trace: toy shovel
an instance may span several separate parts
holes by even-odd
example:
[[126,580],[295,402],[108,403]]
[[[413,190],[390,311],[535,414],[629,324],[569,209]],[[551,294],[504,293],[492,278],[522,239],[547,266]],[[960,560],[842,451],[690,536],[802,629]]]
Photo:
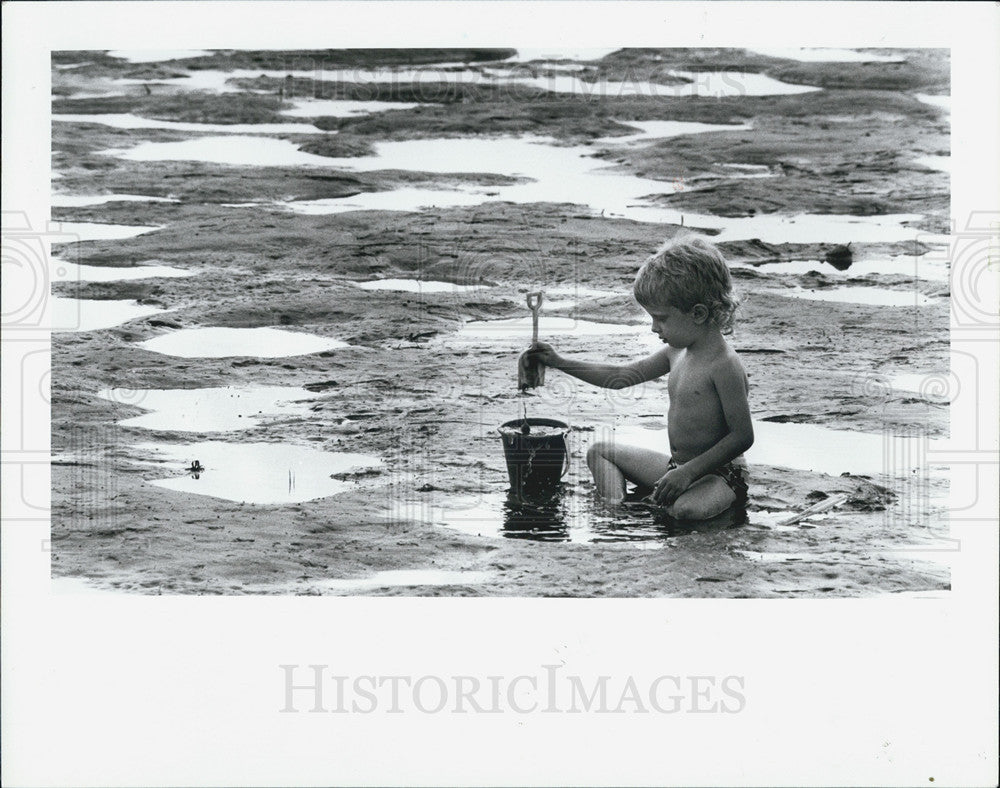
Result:
[[518,361],[518,388],[522,391],[529,388],[533,388],[544,385],[545,366],[529,356],[530,350],[537,346],[538,338],[538,320],[544,294],[540,291],[527,294],[526,299],[527,305],[532,313],[533,327],[532,344],[529,349],[521,354]]

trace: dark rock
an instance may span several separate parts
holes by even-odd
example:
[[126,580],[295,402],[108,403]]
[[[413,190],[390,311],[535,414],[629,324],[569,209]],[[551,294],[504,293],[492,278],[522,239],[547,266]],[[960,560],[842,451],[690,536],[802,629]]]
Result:
[[850,244],[845,245],[839,245],[834,247],[825,254],[825,261],[839,271],[844,271],[850,268],[853,262],[853,254],[850,248]]

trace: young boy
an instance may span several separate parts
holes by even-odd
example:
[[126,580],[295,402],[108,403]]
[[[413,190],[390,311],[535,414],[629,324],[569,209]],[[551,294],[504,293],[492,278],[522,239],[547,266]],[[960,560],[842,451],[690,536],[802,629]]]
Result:
[[730,333],[736,306],[728,267],[719,250],[698,236],[667,243],[640,268],[634,283],[634,297],[652,318],[652,330],[667,346],[644,359],[622,366],[567,359],[540,341],[531,354],[541,362],[596,386],[619,389],[668,375],[668,431],[670,454],[599,441],[590,447],[587,458],[599,494],[612,501],[623,500],[626,480],[653,489],[652,500],[677,519],[700,520],[718,516],[736,502],[745,503],[747,490],[746,465],[742,455],[753,444],[754,436],[747,398],[748,382],[742,364],[722,334]]

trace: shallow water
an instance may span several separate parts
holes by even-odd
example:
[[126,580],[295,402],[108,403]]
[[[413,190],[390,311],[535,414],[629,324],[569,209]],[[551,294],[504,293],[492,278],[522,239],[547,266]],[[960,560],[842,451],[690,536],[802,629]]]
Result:
[[282,417],[299,418],[309,416],[309,408],[303,401],[315,399],[317,395],[301,388],[278,386],[233,387],[181,389],[157,390],[105,389],[98,392],[98,396],[104,399],[141,408],[150,412],[116,422],[121,426],[134,427],[160,431],[209,432],[242,430],[257,427],[263,422]]
[[921,94],[913,94],[916,99],[922,102],[939,108],[948,112],[951,111],[951,95],[937,95]]
[[240,356],[263,358],[287,357],[321,352],[349,346],[340,340],[309,334],[265,327],[257,328],[232,328],[212,327],[182,329],[141,342],[139,346],[152,351],[174,356],[189,358],[218,358]]
[[[609,505],[596,499],[591,486],[580,480],[590,475],[581,462],[575,461],[557,495],[532,502],[517,500],[505,490],[492,489],[477,495],[456,495],[431,491],[402,497],[387,516],[435,523],[470,535],[561,542],[597,543],[624,548],[652,549],[676,546],[671,538],[679,536],[718,541],[720,547],[733,541],[725,532],[744,524],[776,532],[798,530],[802,525],[779,526],[797,510],[744,512],[736,509],[708,522],[679,522],[640,501],[631,500],[622,505]],[[923,475],[921,491],[929,505],[944,506],[947,502],[947,477],[944,467],[927,466],[928,452],[941,451],[944,442],[905,435],[887,435],[827,429],[816,425],[755,421],[756,443],[746,456],[751,468],[751,485],[755,464],[840,476],[845,473],[869,476],[897,491],[902,502],[915,493],[908,487],[917,472]],[[665,431],[632,424],[604,430],[593,439],[613,440],[668,453]],[[833,517],[834,513],[821,513],[807,519],[814,523]],[[815,556],[785,555],[772,560],[808,559]],[[570,453],[581,454],[583,450],[570,437]],[[912,514],[904,504],[899,515],[904,518]]]
[[390,587],[446,586],[451,585],[477,585],[487,582],[493,575],[488,572],[436,570],[386,570],[361,578],[329,579],[309,582],[310,588],[349,592],[361,592]]
[[902,56],[882,55],[850,49],[826,48],[783,48],[779,47],[763,48],[746,48],[746,51],[771,57],[795,60],[801,62],[842,62],[865,63],[881,62],[886,63],[896,63],[905,62],[906,58]]
[[212,56],[213,52],[208,50],[188,49],[168,49],[158,50],[113,50],[106,52],[108,56],[127,60],[132,63],[139,63],[162,62],[181,59]]
[[142,195],[120,194],[92,195],[76,195],[52,193],[50,197],[50,203],[52,207],[78,207],[105,204],[109,202],[123,201],[140,202],[180,202],[177,199]]
[[[173,476],[149,481],[153,485],[180,492],[200,494],[232,501],[253,504],[280,504],[297,503],[333,495],[358,487],[354,482],[330,478],[332,474],[342,474],[357,470],[380,468],[384,461],[371,455],[326,452],[287,444],[254,443],[203,442],[183,445],[165,444],[140,444],[134,448],[151,453],[151,460],[162,457],[168,460],[167,466],[176,471]],[[205,468],[198,473],[185,472],[196,459]]]
[[914,161],[918,164],[933,170],[951,174],[952,170],[951,160],[951,156],[935,155],[927,155],[918,157]]
[[907,373],[896,375],[890,379],[889,383],[893,390],[917,394],[928,401],[942,403],[948,402],[955,398],[956,394],[960,389],[959,381],[949,373],[933,372],[926,373]]
[[289,102],[293,105],[287,109],[283,109],[280,114],[292,117],[350,117],[394,110],[402,110],[414,108],[422,105],[415,103],[392,102],[313,99],[299,99]]
[[803,275],[814,271],[829,277],[843,279],[876,275],[902,275],[930,281],[948,282],[950,277],[950,271],[946,261],[939,259],[928,259],[927,255],[910,257],[900,256],[865,259],[854,261],[848,270],[840,271],[824,261],[816,260],[794,260],[783,262],[754,265],[747,263],[730,263],[730,268],[738,268],[754,270],[761,273],[783,275]]
[[231,80],[265,77],[280,80],[289,77],[320,82],[348,83],[374,86],[408,84],[520,85],[550,92],[593,97],[635,96],[666,97],[722,97],[788,95],[817,91],[818,87],[785,83],[762,74],[727,70],[692,72],[668,70],[663,75],[687,80],[678,84],[663,84],[645,79],[626,82],[600,80],[592,82],[581,80],[571,72],[556,68],[548,69],[551,73],[535,76],[537,68],[525,66],[513,61],[506,61],[507,65],[499,67],[483,66],[477,69],[469,67],[445,68],[440,65],[420,67],[341,68],[304,70],[238,69],[227,71],[199,70],[182,77],[156,80],[123,78],[113,81],[118,85],[152,84],[190,90],[207,90],[217,92],[236,92],[240,90]]
[[[872,433],[844,430],[835,430],[812,424],[770,422],[754,419],[755,444],[746,454],[747,463],[797,469],[836,476],[844,473],[903,477],[926,465],[927,451],[942,451],[943,441],[892,433]],[[615,429],[614,440],[663,452],[669,452],[665,431],[646,429],[640,426],[628,425]],[[943,479],[943,471],[937,469],[934,474]]]
[[[593,156],[592,148],[553,145],[551,138],[526,136],[517,138],[431,139],[376,143],[371,156],[334,158],[313,157],[285,146],[280,164],[294,164],[303,154],[310,165],[318,158],[327,166],[360,171],[393,169],[440,173],[463,173],[488,172],[532,179],[518,184],[491,187],[487,196],[481,186],[476,190],[407,189],[361,194],[346,198],[285,204],[292,210],[310,213],[336,213],[348,210],[374,209],[415,211],[425,206],[452,207],[480,204],[490,200],[524,203],[550,202],[585,205],[595,213],[645,222],[683,224],[689,227],[721,231],[714,241],[758,239],[770,243],[807,243],[890,242],[912,240],[947,242],[948,238],[903,225],[924,218],[919,214],[864,216],[808,214],[791,215],[761,214],[750,217],[727,218],[681,211],[643,202],[643,195],[671,194],[684,189],[684,183],[653,180],[614,170]],[[146,148],[132,158],[174,157],[181,148]],[[199,160],[214,160],[214,153],[199,147],[200,139],[182,149]],[[758,170],[743,170],[742,176],[771,177]],[[174,147],[181,143],[162,143]]]
[[50,323],[52,332],[79,332],[100,330],[114,327],[139,318],[166,311],[161,308],[139,304],[133,300],[88,300],[53,296],[50,300]]
[[[146,79],[124,78],[113,80],[112,85],[129,86],[150,84],[158,87],[173,87],[181,90],[204,91],[220,93],[244,92],[242,88],[229,84],[230,80],[255,78],[261,75],[280,73],[278,78],[282,78],[289,72],[269,72],[262,70],[234,69],[230,70],[203,70],[189,71],[185,76],[162,79]],[[310,77],[314,76],[314,72],[302,72]],[[258,93],[271,91],[245,91]]]
[[741,510],[728,512],[714,520],[695,523],[676,521],[647,505],[632,502],[620,505],[605,505],[577,484],[564,484],[562,490],[550,497],[533,502],[520,501],[504,492],[492,492],[477,496],[455,496],[445,501],[426,496],[396,503],[391,516],[428,522],[474,536],[550,542],[589,543],[626,549],[656,549],[670,547],[672,537],[696,534],[719,534],[744,523],[747,514]]
[[219,124],[215,123],[194,123],[151,119],[129,114],[66,114],[52,116],[53,122],[82,123],[92,123],[116,128],[132,130],[137,129],[163,129],[207,133],[262,134],[270,133],[277,134],[299,133],[310,134],[324,134],[337,132],[326,132],[310,124],[302,123]]
[[[333,213],[345,210],[372,209],[416,210],[427,205],[446,207],[477,205],[491,200],[521,203],[551,202],[586,205],[595,213],[632,218],[634,204],[645,194],[673,193],[684,189],[683,183],[654,180],[615,170],[594,157],[592,148],[556,146],[551,138],[526,136],[515,138],[433,139],[375,143],[373,156],[329,158],[324,161],[328,166],[357,171],[368,171],[392,169],[448,174],[485,172],[529,179],[513,185],[467,188],[453,190],[404,188],[390,192],[366,193],[340,199],[287,204],[293,210]],[[643,221],[680,221],[678,212],[646,207]]]
[[456,293],[480,291],[484,288],[480,285],[459,285],[454,283],[441,281],[428,281],[412,279],[385,279],[381,280],[355,282],[354,284],[362,289],[376,291],[392,291],[416,293]]
[[[792,215],[776,214],[760,214],[750,217],[727,218],[695,213],[639,208],[630,212],[629,219],[641,216],[670,216],[677,224],[682,214],[688,227],[721,230],[719,234],[712,237],[715,242],[756,239],[769,243],[829,243],[833,244],[894,242],[912,240],[924,240],[928,242],[947,242],[948,237],[905,226],[906,222],[916,222],[924,217],[919,214],[888,214],[876,216],[805,214]],[[671,221],[662,217],[659,221]]]
[[676,84],[664,84],[648,80],[636,80],[625,82],[605,80],[585,81],[572,74],[561,73],[533,76],[524,68],[507,69],[483,68],[482,73],[505,84],[526,86],[555,93],[597,98],[641,96],[658,98],[709,97],[719,98],[749,96],[790,95],[819,91],[819,87],[786,83],[758,73],[721,70],[695,72],[666,70],[664,76],[686,80]]
[[489,198],[484,191],[433,189],[409,187],[405,187],[385,192],[368,192],[344,198],[328,198],[304,201],[290,201],[281,204],[293,212],[308,215],[326,215],[361,210],[380,210],[416,212],[429,208],[445,208],[480,205]]
[[601,60],[606,56],[621,49],[621,47],[581,47],[575,48],[571,47],[565,48],[552,47],[548,48],[517,48],[517,54],[509,58],[505,62],[559,61],[563,60],[588,62]]
[[139,265],[130,267],[93,266],[73,263],[52,257],[50,268],[52,282],[73,282],[92,281],[99,282],[122,281],[152,278],[182,278],[196,275],[196,271],[181,269],[163,265]]
[[50,230],[73,238],[59,238],[58,243],[67,243],[79,241],[104,240],[119,240],[135,237],[161,228],[157,226],[134,226],[85,222],[75,222],[57,221],[50,224]]
[[637,133],[624,136],[612,136],[595,139],[595,143],[605,144],[628,143],[643,140],[667,138],[692,134],[722,131],[734,131],[749,130],[753,127],[748,124],[715,124],[675,121],[628,121],[626,125],[638,129]]
[[938,299],[932,299],[916,291],[902,291],[876,287],[860,286],[853,287],[845,286],[822,289],[789,288],[781,290],[761,290],[759,295],[772,295],[822,301],[896,307],[918,307],[932,305]]
[[302,151],[292,142],[280,139],[232,134],[228,136],[208,137],[172,142],[143,142],[131,148],[104,150],[100,154],[132,161],[194,161],[221,164],[251,166],[286,166],[333,167],[336,160]]

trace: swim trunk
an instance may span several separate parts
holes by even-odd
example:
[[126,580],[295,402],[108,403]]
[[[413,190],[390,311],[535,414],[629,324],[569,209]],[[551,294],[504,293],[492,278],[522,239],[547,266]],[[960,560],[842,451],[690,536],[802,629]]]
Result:
[[[742,505],[747,502],[748,494],[748,470],[745,463],[730,462],[716,469],[709,471],[704,475],[715,475],[720,477],[735,494],[737,504]],[[668,471],[681,467],[671,458],[668,464]]]

